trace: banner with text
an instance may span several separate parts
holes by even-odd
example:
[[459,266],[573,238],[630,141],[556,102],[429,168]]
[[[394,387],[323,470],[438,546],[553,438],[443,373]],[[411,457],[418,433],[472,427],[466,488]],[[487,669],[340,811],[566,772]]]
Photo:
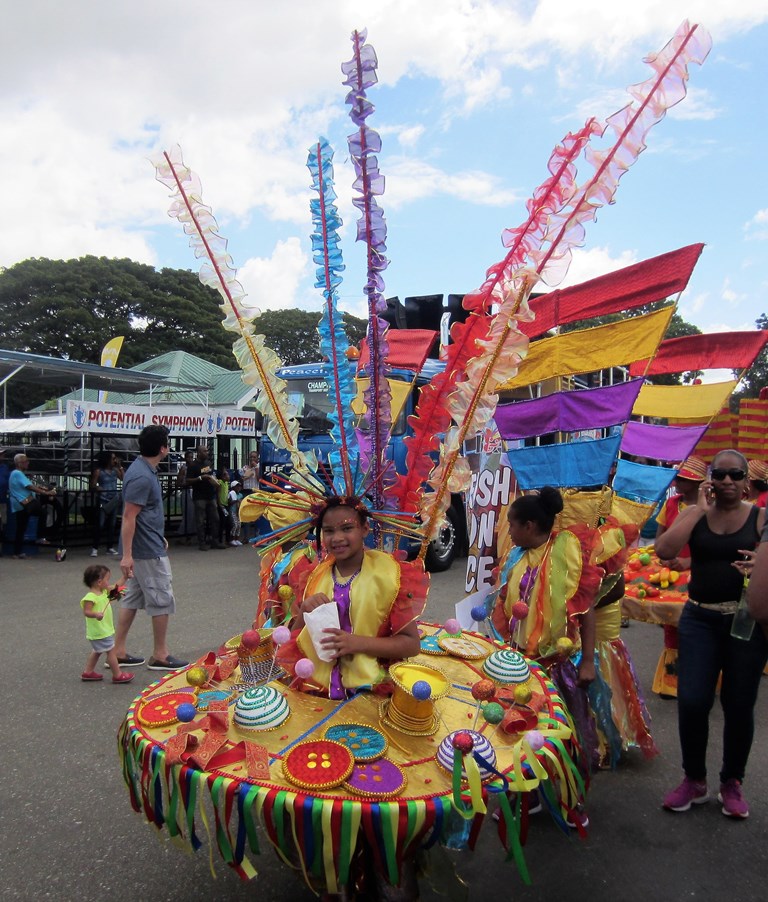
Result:
[[230,436],[253,437],[255,433],[255,413],[233,409],[210,409],[202,407],[165,406],[153,407],[86,402],[68,400],[66,408],[66,431],[95,434],[136,435],[147,425],[165,425],[172,436],[196,436],[205,437]]
[[469,540],[469,550],[465,580],[465,592],[472,593],[489,589],[493,582],[492,572],[509,543],[506,511],[516,492],[516,480],[496,428],[492,420],[482,436],[478,436],[478,441],[475,449],[465,448],[465,455],[472,472],[470,487],[465,497]]

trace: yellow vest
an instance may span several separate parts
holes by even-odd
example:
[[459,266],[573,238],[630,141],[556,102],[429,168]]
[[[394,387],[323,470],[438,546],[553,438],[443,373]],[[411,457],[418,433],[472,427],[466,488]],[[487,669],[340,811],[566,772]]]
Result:
[[[388,621],[392,607],[400,590],[400,565],[394,558],[383,552],[365,549],[361,570],[350,586],[350,618],[353,634],[371,637],[378,636],[383,625]],[[320,660],[316,653],[306,626],[300,633],[297,642],[302,653],[314,663],[315,668],[312,681],[326,688],[330,686],[330,678],[334,663],[339,663],[343,687],[350,689],[374,685],[386,676],[377,658],[361,653],[344,656],[336,662],[325,662]],[[316,567],[310,576],[303,597],[322,592],[333,601],[334,591],[332,569],[336,561],[331,556]]]

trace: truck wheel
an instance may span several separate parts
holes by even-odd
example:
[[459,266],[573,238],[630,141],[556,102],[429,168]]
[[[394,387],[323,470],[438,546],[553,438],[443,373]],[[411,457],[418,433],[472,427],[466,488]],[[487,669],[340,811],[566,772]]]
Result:
[[457,517],[453,508],[449,507],[446,512],[446,520],[438,535],[429,545],[425,558],[425,565],[428,572],[443,572],[450,568],[456,556],[458,535]]

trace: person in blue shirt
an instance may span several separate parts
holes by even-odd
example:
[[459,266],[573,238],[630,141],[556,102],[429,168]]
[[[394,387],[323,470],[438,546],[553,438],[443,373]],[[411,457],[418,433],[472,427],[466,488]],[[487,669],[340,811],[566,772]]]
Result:
[[168,430],[165,426],[153,425],[144,428],[138,438],[140,454],[126,470],[123,481],[124,505],[120,543],[121,569],[127,586],[122,598],[115,638],[115,649],[120,666],[137,666],[144,663],[144,658],[126,654],[127,635],[139,608],[151,615],[154,643],[153,654],[147,663],[148,669],[173,671],[187,666],[187,662],[169,655],[167,640],[169,618],[175,611],[175,600],[172,588],[172,575],[167,552],[168,544],[164,536],[165,520],[162,492],[156,468],[168,455]]

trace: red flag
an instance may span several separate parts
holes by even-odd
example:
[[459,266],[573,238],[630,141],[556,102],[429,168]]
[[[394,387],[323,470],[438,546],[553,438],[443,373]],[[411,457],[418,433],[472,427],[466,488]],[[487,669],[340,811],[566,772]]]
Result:
[[647,361],[638,361],[630,365],[630,376],[667,374],[709,369],[745,369],[750,367],[768,341],[768,330],[736,332],[701,334],[669,339],[662,342],[654,359],[646,371]]
[[[389,329],[386,334],[386,341],[389,347],[386,363],[389,367],[404,369],[415,372],[419,372],[438,336],[437,331],[424,329]],[[370,365],[370,357],[367,339],[362,342],[358,370]]]
[[533,322],[520,322],[517,327],[529,337],[539,336],[558,325],[631,309],[675,295],[685,288],[703,248],[704,244],[694,244],[618,270],[569,288],[559,289],[533,299],[529,304],[536,317]]

